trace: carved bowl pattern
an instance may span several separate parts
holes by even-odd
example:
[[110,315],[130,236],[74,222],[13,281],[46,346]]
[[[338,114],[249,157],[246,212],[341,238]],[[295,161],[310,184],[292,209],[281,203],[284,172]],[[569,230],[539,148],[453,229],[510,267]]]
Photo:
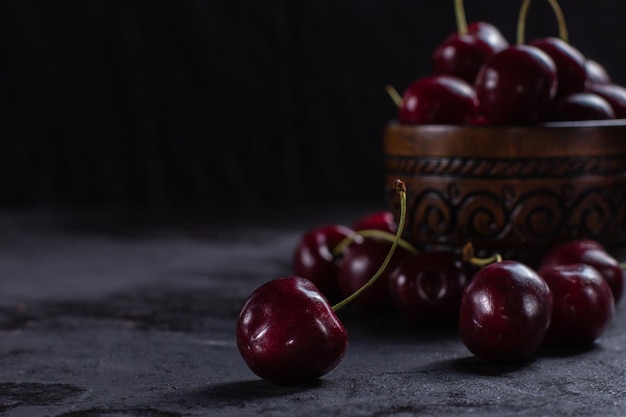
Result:
[[[433,126],[405,126],[393,122],[387,125],[384,136],[385,166],[388,184],[398,177],[406,183],[408,210],[406,229],[408,238],[420,245],[458,247],[468,242],[485,251],[498,251],[503,255],[533,262],[550,246],[569,239],[588,238],[597,240],[609,248],[626,243],[626,120],[605,122],[580,122],[547,124],[539,126],[525,127]],[[388,189],[388,206],[399,216],[399,201],[395,193]]]

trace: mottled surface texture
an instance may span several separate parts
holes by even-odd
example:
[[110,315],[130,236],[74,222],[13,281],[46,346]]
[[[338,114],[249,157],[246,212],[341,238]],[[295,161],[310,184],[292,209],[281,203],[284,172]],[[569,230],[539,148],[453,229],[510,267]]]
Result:
[[417,329],[391,317],[369,317],[349,307],[338,313],[349,331],[350,343],[344,362],[314,385],[290,387],[273,385],[257,378],[245,365],[235,346],[234,321],[246,297],[263,281],[289,274],[291,252],[300,234],[307,228],[326,221],[348,222],[364,210],[324,211],[259,217],[242,223],[230,218],[217,219],[185,217],[183,222],[165,218],[130,218],[4,213],[0,217],[0,416],[100,417],[139,416],[170,417],[195,416],[534,416],[623,416],[626,412],[626,306],[619,306],[613,325],[593,349],[579,353],[541,352],[526,363],[490,365],[473,358],[461,343],[454,329]]

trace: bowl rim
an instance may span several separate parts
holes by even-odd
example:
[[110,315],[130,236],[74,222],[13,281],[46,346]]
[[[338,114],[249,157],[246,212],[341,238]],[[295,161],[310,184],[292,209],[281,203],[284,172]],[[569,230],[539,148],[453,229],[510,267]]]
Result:
[[615,119],[604,121],[570,122],[556,122],[548,124],[525,126],[476,126],[454,125],[413,125],[403,124],[396,121],[389,121],[384,128],[383,145],[385,155],[390,156],[410,157],[415,156],[484,158],[582,158],[599,157],[626,158],[626,119]]

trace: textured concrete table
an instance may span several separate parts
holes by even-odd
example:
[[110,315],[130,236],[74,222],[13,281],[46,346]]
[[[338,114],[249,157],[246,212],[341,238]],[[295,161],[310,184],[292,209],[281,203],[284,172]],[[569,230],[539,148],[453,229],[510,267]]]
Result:
[[350,345],[341,365],[312,386],[283,387],[264,382],[251,373],[239,355],[234,340],[234,322],[245,298],[261,283],[290,273],[290,256],[296,241],[305,229],[327,222],[347,222],[368,210],[348,209],[268,214],[245,220],[217,216],[171,218],[101,215],[78,216],[37,213],[2,213],[0,222],[0,415],[74,417],[127,416],[181,417],[186,416],[547,416],[626,416],[626,310],[620,305],[613,325],[592,350],[567,354],[541,352],[525,363],[495,366],[483,363],[470,355],[453,329],[430,330],[414,328],[389,317],[369,317],[349,307],[339,312],[350,334]]

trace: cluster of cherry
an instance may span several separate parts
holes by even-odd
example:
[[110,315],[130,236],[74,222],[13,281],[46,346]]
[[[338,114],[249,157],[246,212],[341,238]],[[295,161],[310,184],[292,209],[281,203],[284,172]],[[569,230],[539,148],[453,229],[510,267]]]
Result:
[[524,2],[520,11],[517,44],[511,45],[494,25],[487,22],[465,23],[461,2],[457,1],[457,13],[458,29],[437,46],[432,56],[433,74],[419,78],[406,88],[402,97],[394,92],[398,107],[398,119],[401,123],[412,124],[511,125],[527,125],[553,121],[603,120],[607,119],[626,118],[626,88],[614,83],[604,67],[595,60],[588,59],[577,49],[569,43],[564,18],[556,0],[550,0],[559,19],[560,36],[540,38],[524,42],[524,27],[529,1]]
[[[334,224],[317,227],[303,234],[293,253],[293,275],[267,282],[255,291],[246,302],[237,321],[237,339],[240,352],[251,370],[264,379],[278,383],[302,382],[320,377],[336,367],[347,349],[347,332],[335,312],[351,300],[364,311],[377,314],[384,310],[395,311],[408,322],[433,325],[456,325],[461,339],[471,353],[489,360],[507,360],[528,356],[542,346],[585,347],[593,343],[609,326],[623,291],[624,277],[621,265],[597,241],[577,240],[564,243],[548,252],[536,269],[515,260],[504,260],[497,254],[489,258],[476,258],[470,244],[461,249],[418,251],[412,243],[401,237],[406,213],[404,208],[398,225],[389,211],[376,212],[357,221],[350,227]],[[406,202],[402,183],[399,191]]]

